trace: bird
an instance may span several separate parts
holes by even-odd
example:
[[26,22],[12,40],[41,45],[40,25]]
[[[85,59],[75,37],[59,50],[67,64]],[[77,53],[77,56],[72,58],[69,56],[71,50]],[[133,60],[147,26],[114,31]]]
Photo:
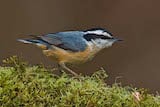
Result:
[[21,39],[17,39],[17,40],[26,44],[32,44],[37,46],[42,49],[43,54],[50,58],[54,61],[58,63],[59,67],[63,69],[64,70],[66,70],[77,77],[78,74],[66,66],[66,64],[79,64],[84,63],[90,60],[99,52],[105,48],[112,46],[112,44],[118,41],[122,41],[123,40],[113,37],[113,36],[109,31],[103,28],[91,28],[86,30],[72,31],[67,31],[52,33],[50,33],[42,35],[29,35],[33,38]]

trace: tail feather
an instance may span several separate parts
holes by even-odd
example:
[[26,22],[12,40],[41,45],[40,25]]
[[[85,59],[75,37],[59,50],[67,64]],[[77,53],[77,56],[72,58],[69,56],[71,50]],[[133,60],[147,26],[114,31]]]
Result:
[[18,39],[18,41],[29,44],[34,44],[39,43],[43,44],[44,43],[40,40],[36,39]]
[[17,41],[22,42],[26,44],[31,44],[34,43],[28,40],[22,39],[21,39],[17,39]]
[[46,49],[49,47],[49,43],[48,45],[46,42],[36,39],[19,39],[16,41],[22,42],[26,44],[33,44],[41,48]]

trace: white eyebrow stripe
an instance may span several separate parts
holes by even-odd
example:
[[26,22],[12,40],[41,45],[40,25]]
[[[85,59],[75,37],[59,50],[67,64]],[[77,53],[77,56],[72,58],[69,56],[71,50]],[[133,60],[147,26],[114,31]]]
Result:
[[110,37],[112,37],[109,33],[101,31],[102,30],[97,30],[95,31],[88,31],[84,33],[87,34],[93,34],[102,35]]

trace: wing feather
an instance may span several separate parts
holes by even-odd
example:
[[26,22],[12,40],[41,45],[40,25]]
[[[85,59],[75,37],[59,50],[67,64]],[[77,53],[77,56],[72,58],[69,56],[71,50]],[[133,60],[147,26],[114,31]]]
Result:
[[65,32],[62,33],[48,34],[43,36],[39,36],[41,39],[51,45],[53,45],[57,47],[61,48],[65,50],[68,50],[74,52],[83,51],[85,50],[87,46],[85,41],[82,37],[81,35],[75,35],[71,33],[68,34],[67,31],[65,35]]

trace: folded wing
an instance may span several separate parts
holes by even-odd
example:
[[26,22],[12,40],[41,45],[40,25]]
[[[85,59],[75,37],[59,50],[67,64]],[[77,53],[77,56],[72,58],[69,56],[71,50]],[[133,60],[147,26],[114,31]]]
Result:
[[37,46],[43,45],[47,47],[48,48],[52,45],[53,45],[62,49],[67,50],[74,52],[84,51],[85,50],[87,46],[85,40],[83,39],[81,35],[75,35],[71,33],[65,32],[61,33],[48,34],[43,36],[34,36],[33,38],[29,39],[19,39],[18,41],[25,43],[34,44],[39,45]]

